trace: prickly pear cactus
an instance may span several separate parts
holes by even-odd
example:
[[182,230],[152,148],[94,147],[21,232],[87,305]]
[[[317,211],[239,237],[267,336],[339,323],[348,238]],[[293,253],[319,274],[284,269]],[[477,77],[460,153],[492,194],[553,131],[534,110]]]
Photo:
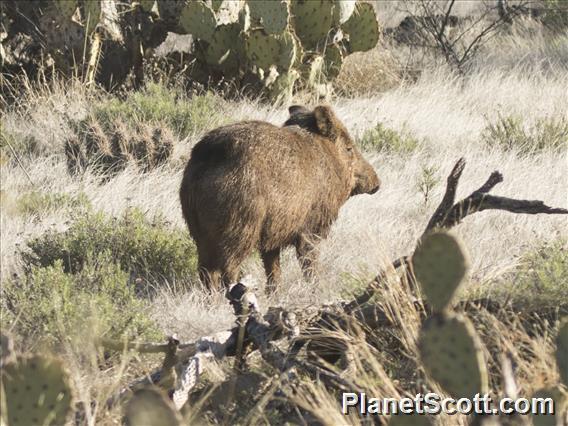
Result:
[[246,41],[246,54],[249,61],[257,67],[267,71],[272,65],[277,65],[285,70],[289,69],[296,59],[298,52],[293,35],[286,33],[280,36],[274,35],[268,35],[262,30],[256,30],[251,32]]
[[162,392],[156,388],[146,388],[135,391],[132,397],[127,404],[125,410],[125,416],[128,426],[135,426],[162,425],[165,426],[178,426],[182,424],[181,416],[175,410],[172,404]]
[[[156,0],[158,13],[161,19],[166,22],[170,24],[174,24],[178,22],[180,18],[180,15],[185,8],[186,5],[184,1],[174,0]],[[190,2],[193,3],[203,3],[200,1]]]
[[8,422],[9,426],[50,425],[64,425],[71,410],[72,396],[70,381],[61,361],[38,355],[27,358],[21,358],[4,366],[2,373],[2,383],[4,388]]
[[315,48],[319,42],[326,38],[332,28],[334,3],[330,0],[292,0],[290,6],[293,19],[293,25],[296,33],[304,46],[308,49]]
[[55,2],[55,6],[64,17],[70,19],[73,15],[77,9],[77,5],[76,1],[72,0],[56,0]]
[[197,38],[208,42],[211,41],[217,25],[216,17],[214,11],[202,1],[193,1],[188,3],[183,7],[179,21],[180,27],[187,33],[192,35]]
[[556,356],[557,363],[561,379],[566,386],[568,386],[568,318],[565,318],[561,324],[559,328],[558,335],[556,341],[557,345]]
[[415,251],[412,258],[412,264],[416,278],[420,284],[428,302],[435,312],[440,312],[450,307],[451,301],[464,278],[469,267],[469,263],[462,245],[454,236],[444,232],[434,232],[425,237]]
[[380,31],[376,16],[372,4],[368,3],[357,3],[355,10],[350,17],[342,26],[342,30],[348,34],[348,49],[350,53],[359,51],[363,52],[371,49],[378,43],[380,36]]
[[240,28],[239,24],[233,23],[234,24],[220,25],[216,28],[209,44],[205,52],[205,59],[208,64],[222,67],[227,74],[235,74],[238,72],[240,61],[243,57],[244,46],[240,37]]
[[139,0],[139,2],[143,10],[147,12],[151,11],[155,3],[155,0]]
[[288,27],[289,10],[287,2],[278,0],[274,1],[259,0],[255,1],[248,1],[251,17],[260,21],[261,24],[267,34],[280,34]]
[[345,23],[350,18],[354,11],[356,6],[357,0],[335,0],[334,4],[333,19],[333,24],[338,25]]
[[568,394],[560,386],[556,386],[537,390],[532,396],[532,398],[542,398],[546,399],[551,398],[554,402],[554,414],[533,414],[532,418],[534,426],[555,426],[563,424],[563,419],[568,419]]
[[456,314],[436,314],[425,321],[421,329],[419,341],[419,353],[425,369],[429,376],[441,385],[443,389],[455,398],[472,398],[478,393],[482,394],[488,391],[488,375],[481,344],[469,320]]

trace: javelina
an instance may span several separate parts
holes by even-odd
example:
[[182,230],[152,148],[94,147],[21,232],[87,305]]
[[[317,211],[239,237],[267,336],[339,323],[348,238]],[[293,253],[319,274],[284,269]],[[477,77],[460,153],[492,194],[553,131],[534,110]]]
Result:
[[287,246],[294,245],[305,276],[313,276],[316,257],[315,242],[326,237],[342,206],[350,196],[364,193],[373,194],[379,189],[380,181],[372,166],[363,158],[346,129],[329,106],[318,106],[312,111],[300,106],[289,107],[290,116],[282,128],[262,121],[241,122],[215,129],[202,138],[194,147],[184,173],[180,191],[182,211],[198,251],[200,276],[203,283],[211,289],[234,282],[238,279],[240,265],[255,249],[259,249],[267,277],[267,292],[273,291],[280,280],[280,251]]

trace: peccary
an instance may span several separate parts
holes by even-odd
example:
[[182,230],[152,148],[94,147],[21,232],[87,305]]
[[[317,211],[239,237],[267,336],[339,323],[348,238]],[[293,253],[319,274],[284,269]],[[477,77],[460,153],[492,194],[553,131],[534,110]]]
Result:
[[312,111],[300,106],[289,107],[290,116],[282,128],[262,121],[246,121],[218,128],[205,135],[194,147],[184,172],[180,194],[183,215],[197,247],[200,278],[209,289],[219,288],[221,283],[227,285],[239,279],[239,266],[256,248],[260,253],[267,276],[266,292],[272,292],[280,280],[280,251],[287,246],[293,245],[306,278],[313,278],[317,256],[315,243],[320,239],[326,237],[342,206],[350,196],[366,193],[373,194],[379,189],[380,181],[372,166],[362,157],[345,127],[328,106],[318,106]]

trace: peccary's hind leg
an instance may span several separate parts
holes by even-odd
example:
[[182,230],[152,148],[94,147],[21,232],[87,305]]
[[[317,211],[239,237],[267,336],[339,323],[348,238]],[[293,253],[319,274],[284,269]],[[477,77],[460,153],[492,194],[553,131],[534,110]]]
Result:
[[202,283],[208,291],[212,292],[220,289],[221,275],[220,270],[214,267],[202,264],[200,260],[198,270],[200,279]]
[[280,248],[272,250],[261,252],[261,257],[264,265],[265,271],[267,277],[266,292],[268,294],[273,294],[275,291],[281,280],[280,253]]
[[302,234],[297,240],[295,245],[297,257],[299,261],[305,280],[311,282],[317,277],[318,257],[318,251],[313,239]]

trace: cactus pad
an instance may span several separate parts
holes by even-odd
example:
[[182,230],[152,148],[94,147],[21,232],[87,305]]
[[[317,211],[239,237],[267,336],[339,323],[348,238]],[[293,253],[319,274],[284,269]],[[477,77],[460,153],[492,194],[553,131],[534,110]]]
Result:
[[89,32],[93,30],[100,19],[101,12],[101,8],[100,1],[96,0],[91,1],[89,0],[84,0],[83,3],[82,16],[82,20],[86,28],[88,25],[88,30]]
[[358,3],[352,15],[342,26],[343,31],[349,35],[349,49],[350,53],[359,51],[363,52],[372,49],[378,43],[380,34],[379,27],[374,9],[372,5],[368,3]]
[[70,19],[76,11],[77,5],[76,1],[72,0],[57,0],[55,3],[56,7],[60,12],[63,16]]
[[286,32],[279,36],[278,37],[280,44],[279,49],[279,58],[277,64],[281,69],[287,70],[291,68],[294,63],[298,62],[301,54],[301,46],[298,40],[291,32]]
[[473,327],[467,319],[458,315],[450,314],[437,314],[427,319],[422,326],[420,334],[419,347],[420,356],[426,371],[430,377],[440,384],[445,391],[455,398],[472,398],[478,393],[482,394],[486,392],[488,387],[488,377],[481,344]]
[[187,33],[192,35],[196,38],[204,40],[208,42],[212,39],[217,23],[213,10],[202,1],[192,1],[187,3],[181,12],[179,23],[180,27]]
[[554,426],[563,424],[561,419],[567,418],[568,400],[568,396],[561,386],[556,386],[554,387],[541,389],[534,393],[531,398],[545,398],[543,399],[551,398],[554,402],[554,414],[544,414],[532,415],[532,418],[534,426]]
[[255,1],[250,1],[249,4],[251,16],[256,19],[259,19],[266,33],[271,34],[280,34],[287,28],[289,14],[288,5],[285,1],[275,0],[257,0]]
[[461,244],[452,235],[442,232],[434,232],[425,237],[415,251],[412,258],[414,273],[429,303],[436,313],[447,308],[468,270],[468,262]]
[[334,25],[339,25],[345,23],[352,15],[355,9],[356,5],[356,0],[335,0],[334,5],[333,15],[333,19]]
[[296,33],[304,45],[309,49],[316,47],[319,41],[325,38],[332,27],[333,15],[333,9],[334,3],[330,0],[292,0],[291,5],[291,11],[293,18],[293,25]]
[[343,55],[340,46],[335,44],[331,45],[327,45],[324,56],[324,61],[325,73],[328,78],[332,79],[338,76],[342,66],[343,62]]
[[178,426],[182,424],[180,416],[175,410],[172,404],[161,391],[155,388],[145,388],[135,391],[132,397],[127,404],[125,410],[125,417],[129,426],[142,426],[153,425]]
[[85,35],[83,26],[61,14],[57,8],[49,8],[41,17],[39,21],[39,26],[49,50],[62,50],[65,48],[77,48],[82,49]]
[[143,10],[148,12],[151,11],[154,5],[155,1],[153,0],[139,0],[140,4]]
[[66,419],[71,410],[71,403],[72,395],[68,375],[65,371],[61,362],[56,360],[41,356],[35,356],[27,358],[20,358],[17,362],[6,365],[2,373],[2,381],[4,387],[7,411],[8,424],[12,426],[25,425],[60,425],[65,424]]
[[251,32],[246,41],[246,53],[249,60],[258,67],[266,71],[274,64],[285,70],[289,69],[296,60],[298,53],[298,49],[293,35],[289,33],[285,33],[281,36],[271,35],[267,35],[261,30],[256,30]]
[[229,73],[238,71],[239,59],[242,55],[241,53],[243,49],[241,44],[240,31],[240,26],[236,23],[225,25],[220,25],[216,28],[212,38],[205,52],[205,58],[208,64],[221,67],[224,70]]
[[558,335],[556,341],[557,345],[556,354],[556,358],[561,380],[563,381],[564,385],[568,386],[568,318],[565,318],[561,324],[559,328]]

